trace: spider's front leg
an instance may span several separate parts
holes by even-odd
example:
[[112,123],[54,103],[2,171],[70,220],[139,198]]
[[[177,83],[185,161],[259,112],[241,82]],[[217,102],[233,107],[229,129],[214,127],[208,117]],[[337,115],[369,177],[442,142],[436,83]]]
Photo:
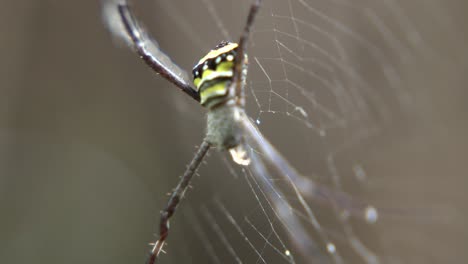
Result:
[[158,44],[141,25],[134,14],[130,4],[125,0],[101,0],[103,4],[103,14],[109,30],[114,36],[136,52],[143,61],[158,74],[173,84],[182,91],[198,102],[201,100],[198,92],[193,87],[188,74],[175,63],[161,49]]
[[237,100],[237,105],[243,108],[245,107],[245,81],[247,73],[247,57],[246,55],[247,45],[254,22],[256,16],[261,6],[262,0],[253,0],[255,1],[251,4],[246,23],[241,35],[238,46],[236,57],[236,63],[234,68],[233,85],[234,90],[231,87],[231,93],[234,93]]
[[205,140],[204,140],[184,173],[180,181],[175,189],[172,193],[170,198],[165,208],[161,213],[159,238],[152,249],[148,258],[147,264],[154,264],[158,256],[161,251],[167,237],[169,233],[169,221],[175,212],[188,187],[193,176],[196,172],[202,161],[206,155],[212,144]]

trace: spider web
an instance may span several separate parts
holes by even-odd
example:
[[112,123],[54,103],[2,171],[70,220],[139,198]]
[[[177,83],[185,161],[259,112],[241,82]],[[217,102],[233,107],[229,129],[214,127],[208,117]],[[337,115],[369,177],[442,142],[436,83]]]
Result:
[[[402,235],[409,230],[416,232],[413,224],[437,225],[447,220],[447,204],[437,207],[433,203],[421,203],[417,193],[405,204],[392,201],[392,195],[403,192],[398,189],[383,190],[392,175],[381,171],[368,162],[378,150],[377,146],[387,137],[388,131],[399,132],[412,129],[407,123],[421,113],[415,109],[414,95],[418,91],[409,85],[407,71],[428,62],[437,61],[441,57],[419,29],[412,12],[424,10],[427,14],[417,17],[424,22],[430,14],[437,14],[441,28],[446,21],[434,0],[423,8],[391,0],[369,1],[346,1],[266,0],[256,21],[249,49],[248,105],[247,112],[263,133],[293,166],[307,178],[341,194],[349,194],[348,207],[338,208],[331,202],[316,201],[297,191],[284,176],[278,175],[271,166],[265,167],[260,153],[258,168],[239,168],[226,157],[210,159],[208,167],[201,170],[201,175],[213,174],[213,163],[222,163],[227,168],[203,183],[211,187],[205,194],[201,205],[191,202],[191,209],[184,213],[187,219],[186,233],[194,232],[198,240],[185,249],[212,263],[379,263],[407,261],[426,261],[430,256],[416,256],[421,247],[414,247],[415,252],[399,247],[395,241],[409,239],[415,243],[422,243],[418,235],[408,238]],[[192,18],[177,3],[161,2],[160,6],[179,19],[174,20],[178,28],[187,34],[195,45],[206,50],[221,39],[236,40],[250,4],[248,0],[237,4],[206,0],[200,0],[193,13],[204,18],[195,26],[190,23]],[[387,225],[400,228],[399,237],[385,232]],[[193,34],[201,28],[210,28],[208,34]],[[395,224],[387,219],[399,219],[404,225]],[[372,168],[372,174],[368,173],[367,166]],[[377,215],[373,208],[379,208]]]

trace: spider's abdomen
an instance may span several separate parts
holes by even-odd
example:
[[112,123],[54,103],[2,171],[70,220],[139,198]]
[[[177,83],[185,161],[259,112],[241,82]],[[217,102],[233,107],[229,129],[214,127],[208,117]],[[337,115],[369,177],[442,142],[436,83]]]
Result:
[[233,71],[238,43],[222,42],[213,49],[194,66],[193,71],[194,84],[200,95],[200,102],[203,106],[207,106],[209,108],[222,102],[223,102],[228,93],[228,89],[233,77]]

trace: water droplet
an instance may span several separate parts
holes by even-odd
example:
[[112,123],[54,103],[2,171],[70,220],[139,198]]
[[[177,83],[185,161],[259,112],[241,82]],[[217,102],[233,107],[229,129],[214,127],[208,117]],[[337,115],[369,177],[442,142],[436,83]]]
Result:
[[286,256],[290,256],[290,254],[291,254],[289,250],[286,250],[285,253]]
[[336,248],[334,244],[332,243],[327,243],[327,249],[329,253],[334,254],[336,252]]
[[378,213],[376,208],[372,206],[368,206],[365,211],[365,217],[367,221],[367,222],[371,223],[375,223],[378,219]]
[[258,125],[261,123],[260,119],[257,119],[256,122]]
[[365,171],[361,165],[357,164],[353,167],[353,169],[357,179],[361,181],[365,181],[366,180],[366,176],[367,176]]

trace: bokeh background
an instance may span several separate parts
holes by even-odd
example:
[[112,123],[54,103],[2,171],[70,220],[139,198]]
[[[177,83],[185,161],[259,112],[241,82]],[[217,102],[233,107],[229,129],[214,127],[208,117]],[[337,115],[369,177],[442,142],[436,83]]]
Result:
[[[204,109],[153,73],[133,54],[113,40],[103,25],[99,1],[20,0],[4,2],[0,11],[0,207],[0,263],[143,263],[149,242],[153,240],[159,211],[167,199],[165,194],[173,188],[202,138],[204,129]],[[395,209],[373,227],[361,227],[360,232],[385,263],[462,263],[467,261],[468,232],[466,203],[468,131],[467,76],[468,4],[464,1],[432,1],[432,12],[424,12],[425,1],[397,1],[424,37],[423,49],[430,48],[436,57],[400,67],[401,84],[411,91],[411,107],[401,110],[399,105],[390,103],[391,121],[377,122],[380,130],[360,147],[350,150],[348,155],[359,156],[372,180],[360,197]],[[223,37],[206,6],[214,6],[230,34],[237,36],[245,17],[249,1],[217,1],[212,5],[206,5],[206,1],[153,1],[134,1],[137,12],[164,49],[186,70]],[[214,152],[201,170],[181,210],[196,211],[221,192],[224,200],[232,199],[229,210],[241,218],[245,208],[255,208],[256,200],[243,199],[244,181],[234,180],[225,165],[226,156]],[[164,263],[211,263],[194,229],[193,213],[179,213],[173,225],[176,230],[171,235]],[[295,146],[288,150],[288,141],[298,133],[267,117],[261,128],[290,160],[301,160]],[[376,2],[374,11],[385,21],[385,5]],[[355,55],[356,64],[363,68],[372,67]],[[328,8],[326,1],[311,2],[324,10]],[[349,23],[349,27],[365,30],[367,25]],[[385,40],[368,38],[376,45],[384,45]],[[378,84],[379,78],[370,74],[365,78]],[[362,189],[350,186],[345,190],[353,194]],[[177,24],[182,15],[190,24]],[[242,253],[246,245],[233,245]],[[240,253],[248,264],[256,262]],[[221,263],[236,262],[227,256]],[[345,263],[360,263],[350,258]],[[408,208],[417,210],[407,213]]]

